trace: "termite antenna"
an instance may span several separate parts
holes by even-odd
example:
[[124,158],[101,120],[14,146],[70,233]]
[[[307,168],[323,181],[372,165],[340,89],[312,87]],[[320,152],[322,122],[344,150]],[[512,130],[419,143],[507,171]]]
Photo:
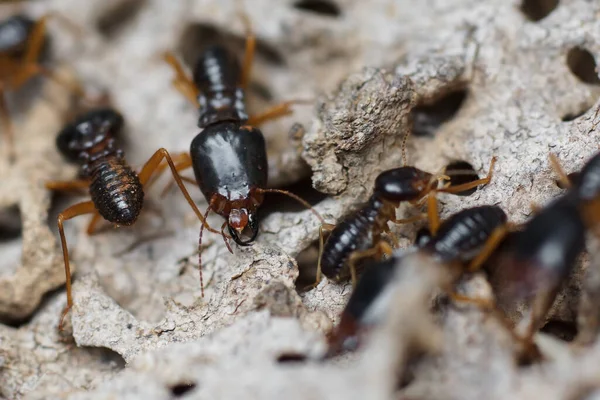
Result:
[[300,203],[312,212],[319,220],[323,224],[327,224],[323,218],[307,201],[296,195],[288,191],[279,189],[258,189],[259,192],[277,193],[282,194],[294,199]]
[[[201,297],[204,298],[203,273],[202,275],[202,238],[205,225],[206,224],[202,223],[199,234],[198,251],[198,255],[199,265],[198,265],[200,285],[201,287]],[[209,213],[212,208],[212,200],[208,206],[203,216],[205,222]]]

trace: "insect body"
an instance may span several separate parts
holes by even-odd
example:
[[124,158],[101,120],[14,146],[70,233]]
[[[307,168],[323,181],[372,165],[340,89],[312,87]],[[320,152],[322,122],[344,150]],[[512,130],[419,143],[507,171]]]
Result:
[[58,217],[58,224],[65,264],[67,295],[67,306],[63,312],[59,326],[60,330],[65,316],[73,304],[71,289],[71,278],[68,249],[63,226],[64,222],[79,215],[90,213],[94,215],[88,227],[87,233],[92,235],[98,222],[104,219],[116,225],[131,225],[135,223],[143,206],[144,186],[162,161],[166,159],[174,174],[175,179],[186,198],[198,216],[202,221],[202,216],[183,185],[168,152],[160,148],[148,161],[139,174],[133,171],[126,161],[122,150],[115,145],[115,137],[120,131],[123,125],[123,117],[117,112],[111,109],[97,109],[84,114],[63,129],[57,137],[57,147],[65,158],[80,165],[80,179],[66,182],[47,182],[46,187],[53,190],[89,189],[91,200],[76,204],[63,211]]
[[[441,224],[436,235],[421,247],[397,252],[390,258],[369,263],[357,284],[342,314],[339,326],[334,329],[328,338],[330,346],[329,355],[333,355],[341,349],[349,338],[354,338],[362,331],[380,322],[389,308],[389,302],[392,297],[388,287],[397,268],[401,267],[405,255],[417,251],[429,253],[434,259],[450,268],[452,273],[458,277],[465,271],[475,271],[480,267],[483,260],[489,256],[498,245],[507,229],[507,217],[503,210],[496,206],[480,206],[463,210],[453,215]],[[456,294],[450,288],[446,288],[451,298],[457,301],[475,303],[481,305],[483,301]]]
[[[261,131],[255,125],[291,113],[292,102],[283,103],[259,115],[249,117],[245,110],[244,92],[248,82],[255,46],[254,36],[249,32],[246,44],[246,52],[243,70],[239,65],[236,57],[223,47],[213,46],[204,51],[196,63],[193,72],[193,80],[189,79],[173,55],[167,54],[164,59],[175,69],[176,76],[172,84],[201,110],[198,125],[202,130],[192,141],[189,154],[180,155],[176,166],[178,171],[193,166],[196,182],[209,204],[204,216],[213,210],[225,219],[221,232],[226,226],[233,240],[240,246],[251,245],[258,233],[257,212],[267,192],[286,194],[312,210],[323,223],[322,218],[304,200],[289,192],[275,189],[267,189],[268,169],[265,140]],[[200,279],[202,288],[201,255],[199,251]],[[247,227],[250,231],[247,240],[242,237]],[[199,245],[202,241],[203,225],[200,232]]]
[[495,160],[493,159],[487,177],[463,184],[437,189],[438,181],[447,177],[443,175],[437,176],[413,167],[400,167],[382,172],[376,179],[373,194],[365,206],[352,214],[334,228],[323,248],[318,270],[317,283],[320,279],[319,270],[330,279],[338,279],[344,271],[344,267],[349,266],[351,274],[355,280],[354,262],[361,258],[375,256],[382,253],[391,253],[389,245],[381,240],[381,232],[389,232],[388,221],[396,223],[412,222],[417,219],[398,220],[395,216],[395,211],[399,204],[406,201],[416,204],[429,196],[429,204],[428,215],[431,226],[431,230],[435,232],[439,225],[434,196],[436,192],[458,193],[488,183],[491,178],[491,173]]
[[7,141],[10,157],[14,156],[13,139],[14,141],[13,129],[5,97],[7,92],[18,90],[27,82],[37,75],[43,75],[59,83],[78,96],[83,97],[84,93],[79,85],[65,82],[59,78],[51,71],[39,63],[46,40],[46,22],[51,17],[58,17],[61,21],[71,24],[64,18],[57,14],[49,14],[36,21],[22,15],[16,15],[0,22],[0,116]]

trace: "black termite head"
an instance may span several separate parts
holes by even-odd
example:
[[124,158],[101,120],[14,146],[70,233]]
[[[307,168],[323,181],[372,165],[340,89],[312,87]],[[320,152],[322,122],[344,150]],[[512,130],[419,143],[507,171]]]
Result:
[[24,51],[35,23],[35,21],[24,15],[14,15],[0,22],[0,53],[16,56],[22,55]]
[[[223,122],[216,124],[210,125],[201,132],[192,142],[190,150],[195,176],[202,192],[214,211],[226,219],[228,229],[233,239],[238,245],[247,246],[254,240],[258,232],[257,212],[264,199],[262,190],[267,186],[268,169],[265,140],[260,130],[256,128],[232,122]],[[241,236],[246,227],[251,230],[248,240],[243,240]]]
[[56,142],[58,148],[65,158],[72,162],[80,161],[83,154],[90,152],[96,147],[109,140],[114,139],[116,134],[121,130],[124,124],[124,119],[121,114],[114,110],[109,108],[103,108],[90,111],[78,117],[74,121],[63,128],[59,133],[57,137]]
[[375,181],[374,194],[380,198],[394,202],[419,200],[425,194],[437,186],[437,180],[433,179],[433,175],[414,167],[400,167],[385,171],[379,174]]

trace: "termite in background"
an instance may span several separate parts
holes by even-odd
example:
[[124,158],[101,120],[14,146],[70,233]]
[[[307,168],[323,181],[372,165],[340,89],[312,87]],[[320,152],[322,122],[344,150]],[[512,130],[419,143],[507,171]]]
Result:
[[55,19],[63,23],[73,31],[79,32],[79,28],[59,14],[51,13],[43,16],[36,21],[24,15],[14,15],[0,22],[0,117],[4,134],[8,148],[9,157],[13,159],[15,155],[14,142],[14,130],[6,99],[6,93],[17,91],[33,78],[39,75],[44,76],[58,83],[80,98],[85,98],[84,89],[77,83],[63,80],[52,71],[41,63],[44,48],[48,38],[46,34],[46,26],[49,19]]

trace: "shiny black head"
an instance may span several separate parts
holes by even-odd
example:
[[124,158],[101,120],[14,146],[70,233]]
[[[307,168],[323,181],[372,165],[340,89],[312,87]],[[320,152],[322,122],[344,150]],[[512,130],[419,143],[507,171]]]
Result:
[[584,166],[579,174],[574,179],[573,183],[580,198],[584,200],[596,200],[600,195],[600,153],[590,159]]
[[58,148],[65,158],[70,161],[75,162],[80,158],[81,154],[91,150],[97,145],[106,140],[114,137],[122,128],[124,121],[122,115],[112,109],[98,109],[90,111],[80,116],[74,121],[62,129],[57,136],[56,143]]
[[433,187],[431,185],[437,185],[437,181],[432,180],[432,175],[414,167],[401,167],[385,171],[378,175],[375,182],[374,193],[379,197],[383,199],[396,202],[417,200]]
[[0,53],[4,54],[9,53],[16,56],[24,53],[29,37],[35,24],[34,20],[22,15],[15,15],[1,22],[0,23]]

